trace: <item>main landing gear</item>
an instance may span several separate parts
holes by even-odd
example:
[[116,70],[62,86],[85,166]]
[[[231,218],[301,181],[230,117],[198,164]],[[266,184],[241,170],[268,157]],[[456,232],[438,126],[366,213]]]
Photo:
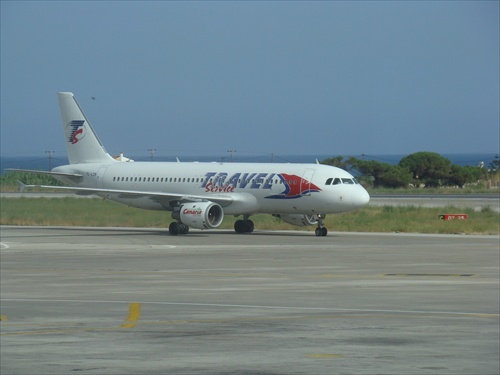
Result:
[[244,215],[244,219],[242,220],[237,220],[234,225],[235,232],[238,233],[252,233],[254,230],[254,225],[253,221],[248,219],[250,215]]
[[172,235],[187,234],[189,231],[189,226],[186,225],[181,222],[172,222],[169,226],[169,233]]
[[326,236],[328,232],[327,228],[323,226],[324,224],[324,220],[326,216],[322,214],[318,214],[317,217],[317,227],[315,230],[315,235],[319,237],[324,236]]
[[[243,220],[237,220],[234,225],[234,229],[236,233],[252,233],[254,230],[254,224],[252,220],[249,220],[249,215],[245,215]],[[172,235],[186,235],[189,231],[189,226],[188,226],[181,222],[172,222],[169,226],[169,233]],[[315,235],[318,237],[322,237],[327,236],[328,230],[324,225],[325,215],[319,214],[317,216],[317,227],[315,230]]]

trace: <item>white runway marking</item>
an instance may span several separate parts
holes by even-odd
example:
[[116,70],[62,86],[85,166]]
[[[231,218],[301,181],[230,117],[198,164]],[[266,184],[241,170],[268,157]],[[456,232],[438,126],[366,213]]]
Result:
[[10,246],[4,243],[1,243],[0,241],[0,249],[8,249]]
[[[450,315],[465,316],[469,315],[499,316],[499,313],[471,312],[459,312],[439,311],[417,310],[364,309],[321,307],[276,306],[254,305],[205,303],[176,302],[146,301],[137,301],[135,302],[144,305],[165,305],[188,306],[213,307],[239,308],[256,309],[294,310],[305,311],[324,311],[341,312],[364,313],[383,313],[406,314],[419,314]],[[109,301],[99,300],[85,300],[63,299],[23,299],[1,298],[0,302],[42,302],[51,303],[58,302],[81,303],[116,304],[130,304],[130,301],[120,300]]]

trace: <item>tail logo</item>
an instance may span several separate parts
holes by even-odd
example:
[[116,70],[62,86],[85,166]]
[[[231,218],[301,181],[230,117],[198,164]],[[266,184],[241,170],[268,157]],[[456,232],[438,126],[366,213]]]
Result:
[[68,138],[68,140],[71,144],[75,144],[83,138],[84,138],[85,134],[84,127],[83,127],[85,120],[74,120],[70,122],[69,122],[66,128],[66,134]]

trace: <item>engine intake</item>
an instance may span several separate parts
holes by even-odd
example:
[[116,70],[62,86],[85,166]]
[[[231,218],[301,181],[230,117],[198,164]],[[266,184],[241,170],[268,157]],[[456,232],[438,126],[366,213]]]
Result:
[[212,229],[217,227],[222,223],[224,215],[222,207],[216,203],[210,202],[194,202],[182,205],[179,214],[179,218],[181,222],[188,226],[199,229]]

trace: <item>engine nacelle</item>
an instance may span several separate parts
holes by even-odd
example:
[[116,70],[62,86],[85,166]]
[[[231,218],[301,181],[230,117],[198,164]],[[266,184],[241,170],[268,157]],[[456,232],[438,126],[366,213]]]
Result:
[[212,229],[217,227],[222,223],[224,215],[222,207],[216,203],[210,202],[193,202],[182,205],[179,214],[179,218],[181,222],[188,226],[199,229]]
[[298,226],[316,225],[318,222],[317,217],[316,215],[294,214],[281,214],[276,216],[281,218],[284,221],[290,224]]

